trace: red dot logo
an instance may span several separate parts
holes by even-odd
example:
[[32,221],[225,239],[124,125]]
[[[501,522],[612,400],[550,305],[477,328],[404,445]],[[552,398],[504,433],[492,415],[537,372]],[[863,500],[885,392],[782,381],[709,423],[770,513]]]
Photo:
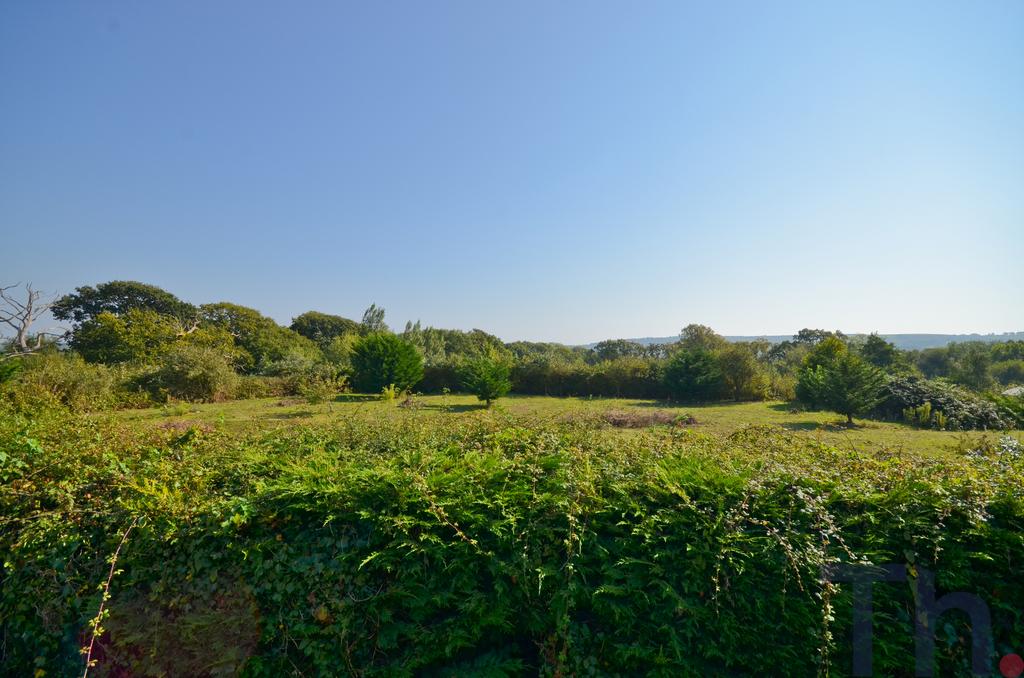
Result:
[[1024,660],[1019,655],[1011,653],[1005,656],[1000,660],[999,665],[1000,671],[1005,678],[1017,678],[1024,673]]

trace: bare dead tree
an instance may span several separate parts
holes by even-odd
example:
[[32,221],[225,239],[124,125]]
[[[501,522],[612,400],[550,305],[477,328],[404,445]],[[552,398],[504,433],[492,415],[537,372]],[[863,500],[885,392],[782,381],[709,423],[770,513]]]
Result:
[[0,288],[0,323],[7,325],[15,331],[14,341],[9,352],[0,356],[0,360],[32,353],[41,349],[46,336],[57,337],[62,336],[65,332],[52,330],[60,328],[53,328],[35,333],[33,338],[31,327],[50,310],[56,300],[56,296],[46,296],[40,291],[34,289],[31,283],[25,285],[26,298],[24,302],[18,300],[10,291],[22,287],[19,283]]

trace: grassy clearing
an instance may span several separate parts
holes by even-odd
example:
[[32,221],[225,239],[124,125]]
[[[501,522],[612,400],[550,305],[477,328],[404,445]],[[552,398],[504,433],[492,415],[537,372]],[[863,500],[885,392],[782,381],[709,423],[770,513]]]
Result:
[[[491,415],[502,412],[555,423],[575,419],[596,425],[602,413],[664,413],[679,417],[690,415],[698,422],[685,427],[726,437],[750,425],[777,426],[805,437],[847,450],[872,451],[880,448],[935,453],[954,452],[977,447],[984,441],[991,441],[1002,434],[989,432],[950,432],[916,429],[904,424],[863,420],[853,429],[846,428],[842,417],[832,413],[799,411],[782,402],[757,402],[704,405],[678,405],[652,400],[518,396],[503,399],[489,413],[474,397],[457,395],[418,397],[414,407],[404,408],[393,402],[382,402],[373,396],[344,395],[332,403],[310,405],[300,399],[271,398],[196,405],[184,404],[152,409],[125,411],[116,415],[123,421],[169,427],[180,427],[195,423],[235,432],[270,429],[307,424],[321,425],[353,419],[377,419],[422,421]],[[1011,435],[1024,441],[1024,431],[1014,431]],[[609,428],[627,433],[637,430]]]

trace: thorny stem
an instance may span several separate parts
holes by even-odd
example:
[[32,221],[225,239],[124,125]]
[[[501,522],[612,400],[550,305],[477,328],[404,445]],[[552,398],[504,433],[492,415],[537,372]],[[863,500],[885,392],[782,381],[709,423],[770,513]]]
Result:
[[125,544],[130,533],[138,522],[139,518],[137,515],[123,534],[119,543],[112,557],[109,572],[103,589],[103,593],[97,614],[91,622],[92,630],[90,641],[87,647],[82,649],[85,654],[85,667],[81,678],[86,678],[92,665],[92,655],[96,638],[99,630],[105,608],[105,604],[109,597],[110,586],[115,573],[116,564],[121,550]]

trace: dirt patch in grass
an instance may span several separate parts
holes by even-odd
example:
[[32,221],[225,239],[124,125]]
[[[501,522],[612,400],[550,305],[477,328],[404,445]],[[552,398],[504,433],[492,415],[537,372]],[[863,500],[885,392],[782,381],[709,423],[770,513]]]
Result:
[[595,427],[608,427],[624,429],[639,429],[660,426],[685,427],[698,425],[697,419],[688,413],[682,413],[666,410],[648,410],[640,411],[618,410],[609,410],[602,412],[570,415],[563,420],[569,423],[577,423]]

